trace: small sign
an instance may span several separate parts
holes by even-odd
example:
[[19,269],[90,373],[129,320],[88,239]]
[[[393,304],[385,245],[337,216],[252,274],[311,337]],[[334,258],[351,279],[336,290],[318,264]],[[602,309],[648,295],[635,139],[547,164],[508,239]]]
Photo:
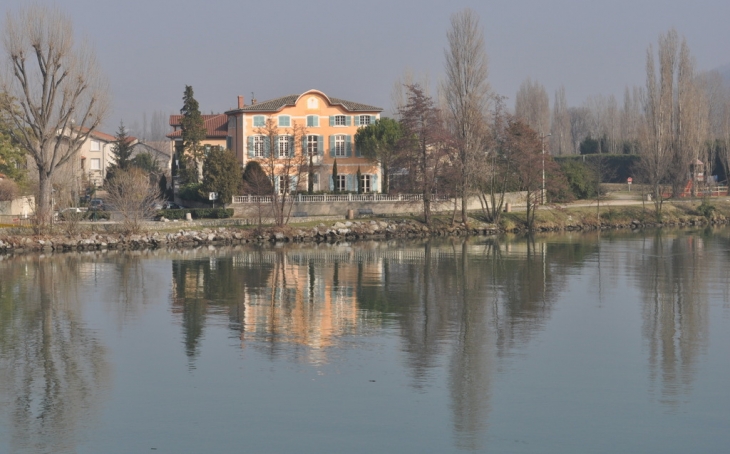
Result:
[[218,194],[215,192],[210,192],[209,195],[209,200],[213,201],[218,199]]
[[632,177],[628,177],[627,182],[629,183],[627,184],[632,184],[633,180]]

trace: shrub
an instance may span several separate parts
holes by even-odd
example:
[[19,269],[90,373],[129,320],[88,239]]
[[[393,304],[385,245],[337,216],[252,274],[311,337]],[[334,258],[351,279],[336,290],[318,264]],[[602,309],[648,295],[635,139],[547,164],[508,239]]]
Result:
[[209,202],[206,198],[202,197],[200,193],[200,189],[202,188],[202,183],[188,183],[179,188],[178,195],[181,199],[192,201],[204,202],[205,203]]
[[707,218],[711,218],[713,214],[716,210],[715,206],[710,204],[705,201],[703,201],[697,208],[696,210],[698,214],[703,216]]
[[18,194],[18,188],[17,184],[13,181],[8,179],[0,179],[0,201],[11,201],[15,199]]

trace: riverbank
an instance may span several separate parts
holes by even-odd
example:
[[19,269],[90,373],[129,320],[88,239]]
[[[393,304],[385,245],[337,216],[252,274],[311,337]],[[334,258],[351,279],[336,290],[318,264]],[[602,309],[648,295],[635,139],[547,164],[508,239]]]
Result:
[[[491,235],[526,232],[525,212],[503,213],[499,225],[481,222],[481,212],[472,212],[468,226],[461,223],[452,224],[450,217],[436,216],[429,227],[415,217],[386,218],[295,223],[283,227],[267,226],[225,225],[211,226],[209,222],[147,223],[145,232],[137,234],[125,234],[114,231],[120,227],[112,223],[90,223],[79,226],[73,234],[61,232],[63,225],[57,227],[60,233],[45,235],[33,235],[30,228],[0,228],[0,253],[15,254],[30,252],[54,252],[96,250],[130,250],[152,248],[185,248],[206,245],[226,245],[286,242],[332,242],[368,239],[413,238],[480,235]],[[603,201],[597,207],[595,202],[584,202],[571,205],[555,205],[542,207],[537,212],[532,232],[589,231],[612,229],[636,229],[714,225],[726,225],[730,219],[730,200],[722,199],[703,204],[698,201],[665,202],[661,218],[657,219],[653,205],[633,202],[629,205],[620,205],[610,201]]]

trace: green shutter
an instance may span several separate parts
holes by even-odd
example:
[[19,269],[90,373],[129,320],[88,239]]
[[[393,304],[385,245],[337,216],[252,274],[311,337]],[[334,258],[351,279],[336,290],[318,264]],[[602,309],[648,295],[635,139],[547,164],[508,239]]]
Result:
[[253,119],[253,123],[254,127],[264,127],[265,125],[265,123],[264,116],[254,116]]
[[321,134],[319,137],[318,135],[318,151],[317,149],[318,155],[323,156],[324,152],[324,138]]
[[332,127],[335,125],[335,116],[329,116],[329,126]]
[[254,157],[254,153],[253,136],[249,136],[247,139],[248,152],[248,156],[249,158],[253,158]]
[[375,115],[371,115],[370,118],[370,124],[375,124],[376,120],[376,116]]
[[352,155],[352,136],[350,135],[346,135],[345,138],[345,153],[347,157],[351,157]]
[[346,189],[349,191],[357,192],[357,188],[356,175],[349,174],[347,175],[346,176]]
[[335,157],[335,142],[334,137],[335,136],[331,135],[329,137],[329,143],[330,157]]
[[307,151],[308,141],[307,136],[303,136],[302,141],[302,155],[305,156],[307,155]]
[[312,126],[316,127],[319,127],[319,116],[313,116],[313,120],[314,125]]
[[350,116],[346,116],[346,126],[351,126],[352,124],[352,117]]
[[355,126],[360,126],[360,116],[355,116]]
[[270,155],[271,149],[270,151],[271,146],[270,142],[270,138],[269,136],[265,136],[264,139],[264,157],[269,157]]
[[[296,154],[295,145],[295,141],[293,136],[288,136],[289,146],[289,156],[293,158]],[[307,153],[303,153],[304,156]],[[306,140],[306,139],[307,138],[303,139]]]
[[379,190],[378,183],[378,175],[376,174],[372,174],[371,177],[371,191],[375,193],[377,193],[382,192]]

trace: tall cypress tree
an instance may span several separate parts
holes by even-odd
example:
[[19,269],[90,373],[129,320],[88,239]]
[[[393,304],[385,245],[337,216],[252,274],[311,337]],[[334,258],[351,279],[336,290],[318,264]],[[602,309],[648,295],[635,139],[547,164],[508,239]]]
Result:
[[200,173],[199,171],[204,155],[204,149],[201,145],[201,141],[206,138],[206,131],[203,119],[199,109],[199,105],[194,96],[192,86],[186,85],[183,100],[184,104],[180,112],[183,117],[181,121],[181,132],[183,144],[183,156],[180,157],[180,161],[185,164],[185,170],[182,174],[183,178],[189,182],[198,182]]

